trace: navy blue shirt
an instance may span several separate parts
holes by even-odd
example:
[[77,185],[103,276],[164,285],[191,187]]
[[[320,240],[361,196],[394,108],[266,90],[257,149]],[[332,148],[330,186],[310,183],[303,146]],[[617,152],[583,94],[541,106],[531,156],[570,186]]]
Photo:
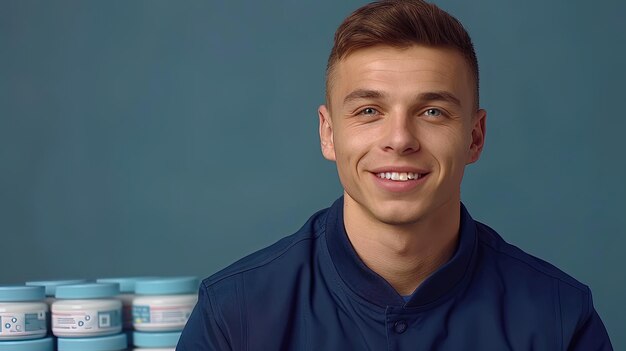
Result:
[[299,231],[258,252],[246,257],[203,281],[200,288],[199,300],[180,338],[176,351],[233,350],[263,351],[282,350],[482,350],[612,350],[606,330],[594,308],[589,288],[548,263],[536,258],[505,242],[494,230],[472,219],[463,205],[458,245],[453,257],[425,280],[406,301],[382,278],[366,266],[359,258],[350,243],[343,224],[343,198],[339,198],[332,206],[313,215]]

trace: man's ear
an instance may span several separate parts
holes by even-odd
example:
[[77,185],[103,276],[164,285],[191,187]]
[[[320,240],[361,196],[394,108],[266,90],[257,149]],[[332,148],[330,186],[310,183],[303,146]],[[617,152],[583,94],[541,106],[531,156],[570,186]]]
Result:
[[326,105],[322,105],[318,108],[319,122],[319,133],[320,137],[321,149],[323,156],[328,160],[332,161],[336,161],[335,148],[334,150],[333,131],[332,122],[330,114]]
[[483,149],[485,141],[486,131],[486,110],[480,108],[473,117],[472,121],[473,125],[472,134],[472,141],[469,152],[469,156],[467,164],[475,163],[479,159]]

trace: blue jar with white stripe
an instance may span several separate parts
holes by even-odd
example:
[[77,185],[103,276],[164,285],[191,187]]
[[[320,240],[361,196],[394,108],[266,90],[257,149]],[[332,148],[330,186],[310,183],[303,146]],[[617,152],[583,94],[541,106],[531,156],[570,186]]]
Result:
[[48,310],[48,305],[44,302],[45,290],[43,287],[33,286],[0,286],[0,341],[19,340],[23,340],[39,338],[46,336],[48,330],[46,321]]
[[133,325],[135,330],[145,332],[173,332],[182,330],[187,322],[197,302],[198,279],[194,277],[173,277],[169,278],[161,278],[152,280],[138,281],[135,288],[136,296],[133,302]]
[[122,302],[115,297],[119,294],[119,285],[115,283],[86,283],[73,285],[63,285],[56,288],[56,300],[52,305],[52,331],[55,336],[66,338],[80,338],[110,335],[120,333],[122,329]]

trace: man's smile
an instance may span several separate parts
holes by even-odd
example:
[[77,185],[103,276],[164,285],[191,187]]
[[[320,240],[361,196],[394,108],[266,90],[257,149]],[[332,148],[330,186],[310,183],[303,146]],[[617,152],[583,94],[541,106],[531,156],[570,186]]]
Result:
[[416,172],[404,172],[390,171],[388,172],[382,172],[370,173],[373,175],[374,183],[380,188],[385,191],[396,193],[402,193],[411,191],[425,182],[429,173],[424,171]]

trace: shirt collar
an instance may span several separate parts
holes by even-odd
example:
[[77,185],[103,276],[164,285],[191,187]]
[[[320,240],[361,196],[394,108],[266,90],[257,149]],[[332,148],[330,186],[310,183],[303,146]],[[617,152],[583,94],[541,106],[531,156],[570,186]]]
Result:
[[473,266],[472,261],[473,254],[476,249],[476,225],[463,204],[461,204],[460,228],[458,245],[452,258],[433,273],[416,289],[411,298],[406,304],[403,299],[388,282],[365,265],[356,253],[349,240],[345,230],[343,218],[343,195],[331,207],[328,212],[326,227],[326,239],[331,259],[341,278],[356,294],[380,306],[397,306],[416,307],[425,305],[434,301],[454,289]]

